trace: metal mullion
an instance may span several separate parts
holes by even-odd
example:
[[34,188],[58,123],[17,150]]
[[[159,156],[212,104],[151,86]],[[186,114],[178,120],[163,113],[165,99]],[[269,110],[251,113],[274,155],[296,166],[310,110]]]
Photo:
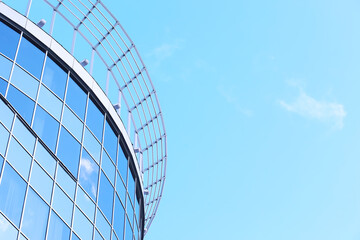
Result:
[[19,35],[19,39],[16,51],[15,53],[14,60],[12,60],[13,64],[11,69],[8,81],[8,83],[5,93],[5,97],[7,97],[8,92],[10,85],[13,73],[13,72],[16,62],[17,57],[21,42],[23,34],[22,30]]

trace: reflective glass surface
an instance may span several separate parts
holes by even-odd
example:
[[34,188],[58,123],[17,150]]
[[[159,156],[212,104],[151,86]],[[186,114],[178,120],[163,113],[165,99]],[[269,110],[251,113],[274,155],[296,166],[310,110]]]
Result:
[[9,137],[9,133],[1,123],[0,126],[0,154],[5,155],[5,153]]
[[2,239],[16,239],[18,232],[14,226],[0,213],[0,235]]
[[9,82],[5,81],[1,78],[0,79],[0,94],[4,95],[3,96],[5,95],[8,83]]
[[50,220],[49,231],[48,229],[47,238],[49,239],[68,240],[70,235],[70,230],[62,220],[58,217],[56,213],[52,211],[51,213]]
[[118,197],[116,197],[115,200],[115,204],[114,221],[114,229],[116,233],[117,236],[123,236],[124,222],[124,208],[120,201]]
[[69,78],[68,85],[68,87],[66,99],[66,104],[82,119],[84,119],[85,115],[85,110],[87,98],[87,94],[76,84],[72,78]]
[[50,201],[52,192],[53,182],[52,180],[42,168],[35,162],[34,161],[32,168],[32,170],[30,180],[30,184],[45,200],[49,205]]
[[7,107],[3,101],[0,101],[0,112],[1,112],[0,117],[0,121],[9,131],[11,128],[11,126],[13,121],[14,113]]
[[65,127],[80,141],[82,140],[83,124],[81,120],[66,106],[65,105],[62,122]]
[[111,228],[108,222],[100,211],[98,209],[96,222],[96,226],[99,230],[99,231],[104,238],[105,239],[109,239],[110,237],[111,232]]
[[80,162],[80,167],[79,182],[80,184],[91,197],[95,200],[96,200],[98,179],[99,169],[98,165],[96,163],[85,150],[83,150],[82,155]]
[[0,22],[0,32],[3,34],[0,34],[0,52],[12,59],[14,59],[20,35],[12,29],[6,25],[4,23]]
[[34,119],[33,128],[38,135],[46,144],[51,150],[55,151],[56,144],[58,132],[59,124],[55,119],[42,108],[39,105],[36,110],[36,111]]
[[109,221],[113,220],[112,219],[113,194],[114,190],[111,184],[102,171],[101,172],[100,186],[99,193],[99,199],[98,203],[100,207],[100,208],[105,215],[108,220]]
[[77,208],[75,208],[74,224],[73,227],[78,236],[82,239],[92,239],[92,233],[93,227],[91,223],[90,222],[81,211]]
[[102,141],[103,125],[104,120],[104,116],[98,108],[93,102],[94,101],[89,101],[88,105],[86,121],[86,124],[94,134],[100,142]]
[[17,118],[14,125],[13,134],[22,144],[28,151],[28,152],[33,153],[34,146],[35,142],[35,138],[24,125],[21,121]]
[[43,144],[38,143],[37,145],[35,154],[35,158],[41,165],[50,175],[50,176],[54,176],[56,164],[56,161],[51,155],[42,145]]
[[65,93],[65,89],[67,77],[67,73],[54,62],[51,58],[47,57],[42,82],[58,96],[63,99]]
[[52,93],[45,87],[43,86],[41,86],[38,100],[39,104],[45,109],[53,116],[58,120],[60,120],[60,118],[62,107],[62,102]]
[[73,176],[77,177],[80,153],[80,145],[70,134],[66,129],[62,128],[60,134],[59,144],[58,149],[57,155],[59,158],[65,165],[73,175]]
[[6,164],[0,185],[0,210],[17,226],[19,226],[22,209],[25,195],[26,184],[24,180],[18,175],[10,165]]
[[62,167],[58,165],[56,179],[56,181],[60,186],[66,193],[69,197],[73,199],[74,198],[75,190],[75,183],[74,181],[69,175]]
[[9,101],[25,120],[28,124],[30,124],[32,118],[34,106],[34,102],[14,87],[10,86],[8,91],[7,98]]
[[19,65],[23,67],[33,75],[37,78],[40,79],[41,71],[42,71],[43,63],[45,55],[40,49],[33,44],[27,39],[26,38],[22,38],[21,40],[19,49],[16,61]]
[[21,174],[23,178],[28,179],[31,161],[31,157],[19,143],[13,138],[10,140],[9,151],[8,149],[7,159],[17,171]]
[[64,221],[70,225],[71,224],[72,210],[73,205],[71,200],[66,195],[58,186],[56,186],[54,191],[54,195],[53,202],[52,204],[53,208],[57,213]]
[[12,66],[12,62],[7,59],[1,55],[0,56],[0,77],[1,77],[7,80],[9,79],[11,68]]
[[85,214],[91,221],[94,221],[95,207],[95,205],[91,198],[87,196],[85,192],[79,187],[78,187],[76,199],[76,203],[78,206]]
[[104,143],[105,148],[114,163],[116,163],[116,159],[117,143],[117,136],[112,129],[109,124],[107,120],[105,123]]
[[27,194],[27,199],[26,199],[24,215],[23,217],[21,230],[24,232],[29,239],[44,239],[46,231],[49,208],[47,204],[30,188]]
[[11,83],[19,89],[21,90],[34,100],[36,97],[39,81],[34,78],[17,65],[15,65],[13,73],[11,80]]

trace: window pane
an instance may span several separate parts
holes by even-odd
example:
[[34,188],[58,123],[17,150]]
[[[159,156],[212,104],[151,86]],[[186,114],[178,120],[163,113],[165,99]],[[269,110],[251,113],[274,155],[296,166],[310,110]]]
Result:
[[[9,79],[11,69],[12,65],[12,62],[7,59],[1,55],[0,56],[0,77],[2,77],[7,80]],[[1,29],[0,31],[1,33]]]
[[112,218],[113,197],[114,190],[109,181],[106,177],[102,171],[101,172],[100,186],[99,193],[99,199],[98,203],[100,207],[100,208],[105,215],[107,219],[111,222]]
[[132,202],[134,202],[135,188],[135,183],[133,175],[129,169],[128,187],[128,191]]
[[33,126],[33,128],[42,141],[43,141],[54,153],[56,144],[58,132],[59,124],[58,122],[43,109],[39,106],[36,109],[34,121]]
[[0,154],[5,155],[6,148],[8,143],[9,136],[9,132],[4,128],[6,127],[2,127],[4,126],[0,124]]
[[19,50],[16,61],[21,66],[31,73],[32,74],[37,78],[40,79],[45,54],[24,37],[21,40]]
[[78,206],[86,215],[91,221],[94,221],[95,208],[95,204],[94,203],[85,193],[79,186],[78,189],[76,199],[76,203]]
[[0,155],[0,179],[1,177],[1,172],[4,160],[3,156]]
[[17,238],[17,234],[18,232],[14,226],[1,214],[0,215],[0,235],[2,239],[15,239]]
[[95,232],[95,238],[93,239],[98,240],[105,240],[103,238],[97,230]]
[[74,230],[80,238],[84,240],[88,239],[92,239],[93,226],[92,225],[87,218],[83,215],[78,208],[76,208],[75,213],[74,220],[74,224],[73,226]]
[[35,161],[33,164],[30,181],[31,186],[44,198],[47,203],[50,203],[51,195],[52,193],[53,181],[45,172]]
[[8,160],[21,175],[26,179],[28,179],[30,166],[31,162],[31,157],[19,143],[13,138],[11,139],[7,158]]
[[12,111],[10,110],[8,106],[6,106],[4,102],[0,100],[0,113],[1,111],[0,118],[0,122],[6,127],[10,130],[11,128],[12,123],[14,115]]
[[121,179],[120,180],[120,176],[118,172],[117,172],[116,189],[117,193],[119,196],[123,204],[125,204],[126,190],[124,185]]
[[133,208],[130,201],[129,202],[129,197],[127,197],[126,210],[128,217],[130,222],[133,223],[133,221],[134,213]]
[[103,125],[104,120],[104,116],[96,106],[90,98],[88,105],[86,121],[86,124],[94,134],[100,142],[102,141]]
[[125,238],[125,240],[131,240],[133,239],[132,230],[129,222],[127,219],[126,223]]
[[12,59],[14,59],[18,43],[20,35],[12,29],[6,25],[4,23],[0,22],[0,32],[3,34],[0,34],[0,52]]
[[65,127],[80,141],[82,140],[83,124],[75,114],[66,106],[65,105],[64,110],[62,122]]
[[6,92],[6,91],[8,83],[9,82],[5,81],[1,78],[0,79],[0,95],[1,93],[4,97]]
[[95,200],[96,200],[97,188],[99,169],[99,167],[95,162],[85,150],[83,150],[82,155],[80,162],[80,167],[79,182],[80,184],[91,197]]
[[71,198],[72,199],[74,198],[75,190],[75,183],[74,181],[66,171],[59,165],[58,164],[56,179],[56,181],[61,187]]
[[66,223],[70,225],[72,216],[73,204],[71,200],[66,195],[58,186],[55,186],[55,188],[52,206],[53,208],[57,213]]
[[85,147],[95,160],[99,163],[100,158],[101,148],[100,144],[88,129],[86,127],[85,132],[84,141],[84,145]]
[[34,103],[33,101],[18,90],[12,86],[10,86],[9,89],[8,93],[7,98],[12,105],[20,114],[25,120],[29,125],[31,122],[33,112],[34,108]]
[[35,142],[35,138],[32,134],[24,125],[18,118],[15,121],[13,133],[15,136],[27,150],[31,153],[33,153],[34,146]]
[[36,149],[35,158],[46,171],[52,176],[54,176],[55,171],[56,161],[50,154],[42,145],[43,144],[38,143]]
[[99,210],[97,213],[96,225],[100,232],[104,237],[106,239],[110,239],[110,234],[111,228],[109,224],[106,220],[102,213]]
[[3,177],[0,186],[0,210],[17,226],[19,226],[21,214],[22,209],[25,195],[26,184],[24,180],[16,173],[10,165],[6,164]]
[[115,178],[115,167],[112,162],[108,156],[105,151],[103,151],[102,158],[102,168],[107,176],[110,180],[113,185],[116,185],[114,184]]
[[33,99],[37,98],[36,97],[39,82],[34,78],[27,73],[22,69],[19,66],[15,65],[12,77],[11,78],[11,83],[21,90]]
[[41,106],[45,109],[53,116],[58,120],[60,119],[61,112],[62,108],[62,102],[52,93],[45,87],[42,85],[40,90],[39,97],[38,101]]
[[67,73],[56,64],[53,60],[48,57],[47,56],[42,82],[57,95],[58,95],[62,100],[64,96],[67,77]]
[[126,157],[120,145],[119,146],[118,155],[118,159],[117,166],[121,176],[125,184],[126,184],[127,174],[127,170],[128,162]]
[[113,226],[115,231],[118,237],[119,236],[123,237],[124,225],[124,208],[121,203],[118,197],[116,197],[115,200],[115,205],[114,222],[114,226]]
[[49,208],[47,204],[30,188],[29,189],[27,196],[21,230],[26,234],[29,239],[45,239],[45,235],[46,231],[47,223]]
[[58,217],[56,213],[52,211],[51,213],[50,222],[49,228],[47,236],[47,239],[68,240],[69,240],[70,230],[62,220]]
[[77,177],[78,168],[79,164],[80,150],[80,145],[70,134],[67,130],[62,127],[60,134],[60,138],[59,143],[58,150],[57,154],[59,158],[69,170],[73,175],[75,177]]
[[70,78],[69,78],[66,101],[67,105],[82,119],[84,119],[87,96],[87,94]]
[[115,134],[113,130],[110,126],[106,120],[105,126],[104,143],[104,145],[106,150],[113,161],[116,162],[116,152],[118,143],[117,139],[117,135]]

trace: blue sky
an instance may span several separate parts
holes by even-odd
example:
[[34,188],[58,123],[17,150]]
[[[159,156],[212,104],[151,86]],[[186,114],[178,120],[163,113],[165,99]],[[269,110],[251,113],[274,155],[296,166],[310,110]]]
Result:
[[347,0],[340,1],[300,0],[247,1],[239,0],[209,1],[188,1],[141,0],[137,1],[119,1],[118,8],[112,9],[137,46],[148,68],[157,91],[164,115],[168,138],[168,169],[164,195],[156,217],[145,239],[168,240],[217,239],[264,240],[319,240],[351,240],[360,239],[360,112],[359,104],[360,76],[360,2]]

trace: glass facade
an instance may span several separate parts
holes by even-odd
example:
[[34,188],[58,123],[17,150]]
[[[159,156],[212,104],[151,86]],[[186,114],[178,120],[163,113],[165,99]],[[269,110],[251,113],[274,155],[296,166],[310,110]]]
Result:
[[0,20],[0,29],[0,174],[0,239],[107,239],[122,240],[143,239],[143,209],[138,206],[143,206],[143,199],[132,161],[120,132],[96,97],[77,76],[74,72],[49,51],[33,40],[30,35],[9,25],[5,20]]

